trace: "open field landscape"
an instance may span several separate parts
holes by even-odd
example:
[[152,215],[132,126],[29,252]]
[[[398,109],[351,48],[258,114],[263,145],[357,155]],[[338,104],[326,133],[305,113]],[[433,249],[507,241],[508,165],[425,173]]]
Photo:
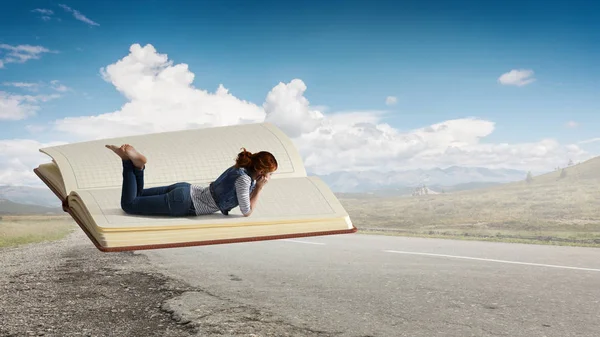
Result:
[[[447,193],[400,197],[378,197],[367,194],[337,194],[361,233],[514,242],[587,246],[600,247],[600,156],[586,162],[532,178],[528,183],[524,177],[523,181],[470,190]],[[53,215],[22,215],[16,214],[2,215],[0,219],[0,247],[58,239],[63,237],[73,230],[79,230],[76,224],[67,214]]]
[[71,232],[79,228],[75,222],[70,216],[66,215],[2,215],[0,218],[0,248],[32,243],[57,240],[63,238]]
[[523,181],[495,186],[488,188],[450,193],[426,195],[415,197],[388,197],[382,198],[338,195],[341,201],[348,211],[356,226],[363,231],[412,236],[440,237],[485,240],[575,245],[600,247],[600,158],[596,157],[586,162],[532,178],[528,183],[524,177]]

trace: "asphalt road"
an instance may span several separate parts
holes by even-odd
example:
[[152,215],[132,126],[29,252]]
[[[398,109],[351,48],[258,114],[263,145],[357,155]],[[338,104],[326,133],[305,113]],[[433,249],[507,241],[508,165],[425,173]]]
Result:
[[[356,234],[146,251],[141,252],[163,271],[217,297],[273,314],[282,322],[320,335],[365,336],[600,336],[600,249],[411,238]],[[188,298],[178,309],[187,313],[207,310],[209,304],[200,298]]]

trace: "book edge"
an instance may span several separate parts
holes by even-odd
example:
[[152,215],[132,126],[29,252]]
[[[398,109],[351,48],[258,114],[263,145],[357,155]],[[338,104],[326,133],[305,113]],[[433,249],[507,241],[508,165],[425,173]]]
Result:
[[[58,168],[62,178],[64,186],[65,191],[67,195],[74,190],[76,185],[77,187],[75,175],[68,160],[62,153],[58,148],[60,146],[54,147],[50,147],[40,148],[39,152],[43,153],[49,156]],[[69,170],[65,170],[68,166]]]
[[67,195],[63,198],[61,194],[53,184],[51,184],[49,180],[42,174],[41,173],[37,167],[33,171],[44,184],[54,193],[61,202],[63,211],[67,212],[68,205],[67,200],[68,195]]
[[293,176],[303,177],[307,177],[307,172],[303,161],[298,149],[293,142],[290,137],[285,134],[282,130],[272,123],[268,122],[264,122],[259,124],[270,131],[268,132],[274,133],[286,150],[286,151],[294,169],[295,174]]
[[68,207],[67,211],[85,233],[99,251],[106,252],[120,252],[127,251],[150,250],[172,248],[176,248],[225,244],[275,240],[305,237],[330,235],[349,234],[357,232],[357,228],[352,224],[350,229],[342,230],[324,231],[316,232],[289,234],[276,235],[231,239],[209,240],[188,242],[161,244],[131,246],[109,247],[102,246],[94,236],[89,231],[81,221],[79,217]]

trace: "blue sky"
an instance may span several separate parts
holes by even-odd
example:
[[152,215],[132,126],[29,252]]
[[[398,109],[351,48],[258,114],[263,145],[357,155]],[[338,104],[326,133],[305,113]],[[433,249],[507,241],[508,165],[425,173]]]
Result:
[[[64,1],[6,1],[0,14],[0,44],[41,46],[57,53],[44,53],[23,63],[6,63],[0,70],[0,90],[13,94],[33,94],[26,90],[1,84],[15,82],[48,83],[55,79],[72,90],[59,93],[62,97],[41,103],[35,116],[15,121],[0,120],[0,138],[36,138],[44,142],[57,135],[28,133],[24,127],[70,116],[96,115],[119,110],[127,100],[99,75],[100,68],[116,62],[127,55],[132,44],[151,45],[175,63],[186,63],[195,75],[194,86],[213,92],[221,83],[237,98],[261,105],[266,95],[278,83],[300,78],[308,88],[304,95],[314,106],[327,106],[327,113],[382,110],[389,111],[384,120],[402,132],[451,119],[475,116],[495,123],[495,130],[483,142],[500,143],[533,142],[552,137],[564,145],[600,136],[600,49],[600,5],[591,1],[500,1],[496,2],[474,1],[320,1],[287,2],[283,1]],[[523,86],[501,85],[497,78],[514,69],[532,70],[535,81]],[[600,142],[581,145],[586,150],[600,152]],[[46,21],[35,8],[54,11]],[[386,106],[386,96],[398,97],[396,105]],[[46,85],[36,94],[57,92]],[[576,122],[577,127],[566,127],[569,120]],[[0,60],[8,51],[0,49]],[[84,16],[76,19],[74,10]]]

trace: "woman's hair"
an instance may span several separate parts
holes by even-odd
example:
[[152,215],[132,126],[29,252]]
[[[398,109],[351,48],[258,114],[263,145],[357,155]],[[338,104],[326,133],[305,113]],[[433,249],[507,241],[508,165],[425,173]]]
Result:
[[243,147],[242,150],[238,155],[236,159],[235,167],[248,169],[257,172],[262,171],[266,171],[270,172],[274,171],[278,168],[278,164],[274,156],[269,152],[265,151],[261,151],[256,153],[252,153],[248,151]]

